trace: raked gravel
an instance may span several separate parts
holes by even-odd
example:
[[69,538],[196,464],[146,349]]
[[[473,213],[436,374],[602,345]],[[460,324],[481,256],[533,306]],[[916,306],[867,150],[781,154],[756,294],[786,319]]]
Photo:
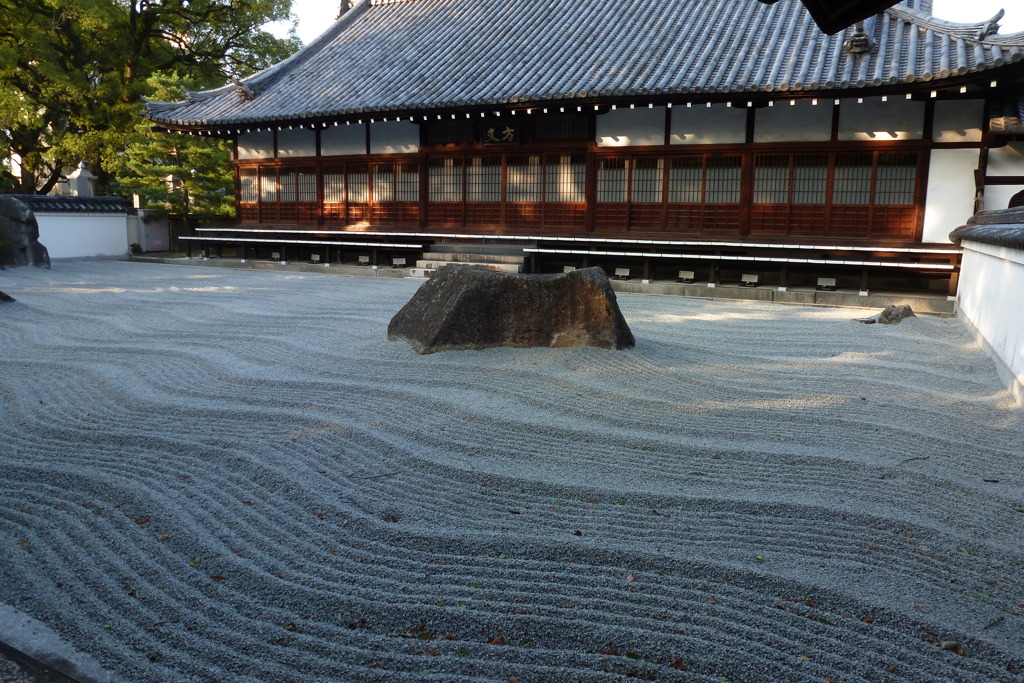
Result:
[[115,674],[131,681],[786,681],[1020,681],[1024,674],[1024,411],[1014,407],[991,362],[957,319],[917,318],[892,326],[857,324],[864,311],[627,295],[618,299],[637,340],[636,349],[496,349],[417,356],[407,344],[386,342],[386,325],[420,283],[118,262],[56,262],[50,271],[27,268],[0,272],[0,288],[18,300],[0,308],[0,601],[40,620]]

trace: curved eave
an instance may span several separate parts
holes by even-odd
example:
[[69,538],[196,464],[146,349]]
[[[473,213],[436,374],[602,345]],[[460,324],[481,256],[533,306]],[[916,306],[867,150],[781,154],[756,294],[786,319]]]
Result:
[[[237,97],[234,85],[191,95],[190,102],[170,103],[146,102],[146,116],[160,126],[174,129],[207,131],[266,126],[305,125],[365,118],[422,117],[455,112],[498,111],[536,107],[604,106],[622,103],[748,102],[795,98],[842,98],[942,90],[1021,74],[1017,65],[1024,62],[1024,32],[1003,36],[993,33],[994,21],[956,25],[904,7],[892,8],[864,23],[875,45],[865,56],[851,57],[843,51],[843,42],[853,34],[852,26],[833,37],[808,32],[806,17],[779,14],[786,21],[776,20],[782,37],[767,39],[733,38],[733,49],[753,55],[746,59],[697,60],[704,76],[692,78],[684,63],[671,79],[652,80],[640,70],[623,79],[598,77],[597,88],[588,91],[585,77],[566,71],[556,78],[542,68],[512,82],[489,77],[477,83],[469,74],[456,88],[449,85],[419,92],[396,87],[384,95],[364,94],[362,102],[351,93],[364,91],[352,86],[335,86],[334,105],[347,102],[353,106],[314,106],[323,91],[311,90],[308,97],[298,95],[292,84],[312,72],[323,79],[323,63],[337,56],[339,34],[366,12],[371,3],[363,0],[322,36],[285,61],[243,82],[256,97],[248,102]],[[620,88],[615,84],[656,83],[666,87]],[[398,82],[408,78],[409,73],[390,72]],[[648,37],[641,33],[627,37],[635,42]],[[761,28],[772,22],[771,16],[759,19]],[[309,109],[290,108],[295,103],[308,103]],[[353,35],[367,31],[362,24]],[[714,46],[702,48],[710,55]],[[908,61],[906,54],[920,55]]]

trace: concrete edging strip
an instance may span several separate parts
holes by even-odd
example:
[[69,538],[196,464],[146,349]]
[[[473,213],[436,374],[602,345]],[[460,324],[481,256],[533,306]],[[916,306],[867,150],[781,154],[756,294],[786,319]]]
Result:
[[77,650],[42,622],[8,605],[0,603],[0,649],[13,651],[16,660],[25,660],[45,676],[48,670],[58,673],[51,680],[70,680],[79,683],[124,683],[124,680],[107,671],[93,658]]

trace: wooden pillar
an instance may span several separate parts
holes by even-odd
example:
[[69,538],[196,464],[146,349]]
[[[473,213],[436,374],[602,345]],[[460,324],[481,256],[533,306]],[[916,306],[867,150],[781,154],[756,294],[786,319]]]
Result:
[[865,292],[869,291],[868,285],[869,275],[869,269],[867,266],[863,266],[861,271],[860,288],[860,292]]
[[650,278],[650,259],[645,257],[643,264],[643,280],[649,282]]
[[784,290],[788,288],[788,264],[783,263],[780,268],[779,279],[779,290]]
[[185,240],[186,244],[187,256],[190,260],[192,257],[192,241],[190,240]]
[[528,272],[533,274],[537,273],[537,257],[536,253],[531,253],[529,257],[529,268]]
[[379,265],[378,260],[378,248],[374,247],[372,250],[371,263],[375,266]]
[[712,261],[709,266],[708,284],[712,287],[717,286],[718,282],[718,263],[713,261]]

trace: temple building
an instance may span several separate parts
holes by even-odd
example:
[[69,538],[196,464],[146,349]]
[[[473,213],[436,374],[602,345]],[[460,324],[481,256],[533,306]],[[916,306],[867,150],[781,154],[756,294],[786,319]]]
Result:
[[639,278],[682,278],[712,286],[754,275],[761,286],[836,284],[866,292],[871,286],[955,292],[959,253],[947,234],[980,208],[1002,208],[1024,185],[1024,138],[1021,121],[1024,86],[1024,33],[999,35],[998,17],[969,25],[932,17],[930,0],[908,0],[831,36],[820,31],[799,1],[658,0],[359,0],[319,37],[292,57],[250,78],[173,103],[146,102],[146,116],[166,131],[231,139],[235,148],[237,226],[199,231],[192,239],[206,248],[229,247],[242,256],[325,261],[411,259],[429,271],[435,246],[497,243],[523,251],[526,268],[542,273],[592,263]]

